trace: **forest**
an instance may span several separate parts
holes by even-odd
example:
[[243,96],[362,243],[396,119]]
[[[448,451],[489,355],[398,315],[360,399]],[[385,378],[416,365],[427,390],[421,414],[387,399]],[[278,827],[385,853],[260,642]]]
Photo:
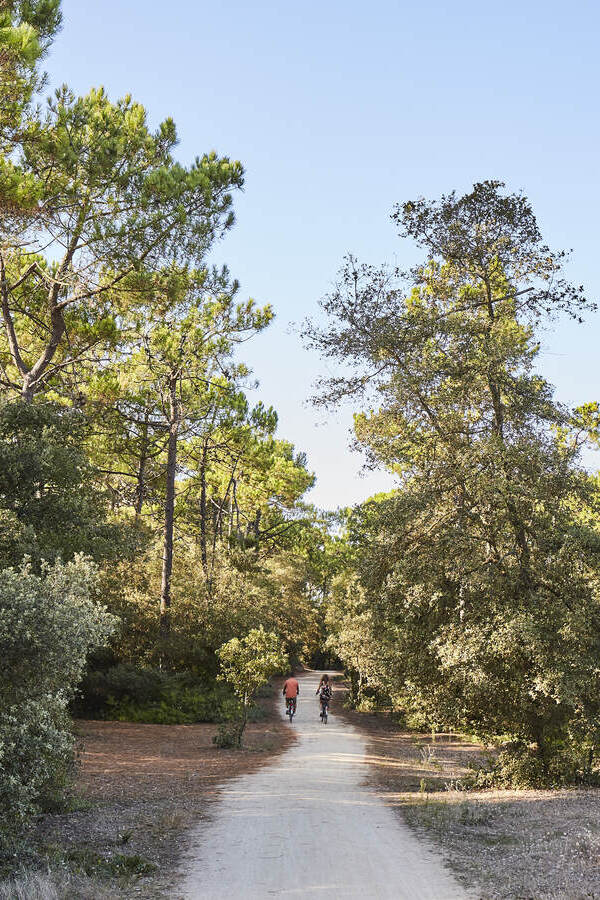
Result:
[[243,164],[210,151],[183,165],[177,155],[178,131],[170,118],[151,129],[147,110],[129,95],[114,100],[100,87],[81,97],[64,85],[45,98],[44,60],[61,25],[60,0],[4,0],[0,7],[0,866],[9,872],[34,820],[67,797],[76,764],[73,718],[165,724],[218,723],[222,746],[239,745],[256,688],[270,676],[300,665],[342,668],[350,684],[349,703],[360,710],[380,710],[421,731],[453,729],[495,748],[493,762],[472,775],[477,787],[549,787],[598,783],[600,771],[600,484],[581,457],[600,440],[600,405],[590,396],[573,408],[561,403],[536,367],[542,331],[564,315],[583,324],[596,308],[592,298],[568,277],[568,252],[547,247],[529,200],[497,180],[479,181],[464,195],[450,190],[435,200],[389,198],[395,232],[418,247],[422,261],[408,272],[347,256],[317,318],[305,320],[297,337],[336,373],[317,384],[312,402],[330,411],[349,401],[354,411],[354,441],[371,467],[393,472],[396,488],[350,508],[319,510],[306,496],[316,479],[304,452],[279,434],[277,410],[248,398],[256,390],[244,345],[269,326],[277,310],[246,297],[233,272],[213,263],[215,247],[225,251],[244,177]]

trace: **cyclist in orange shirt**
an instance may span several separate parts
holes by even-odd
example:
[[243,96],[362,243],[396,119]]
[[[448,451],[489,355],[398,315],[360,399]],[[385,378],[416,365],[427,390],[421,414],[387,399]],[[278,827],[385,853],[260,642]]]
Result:
[[282,692],[286,699],[286,708],[291,704],[293,704],[295,713],[297,697],[299,694],[299,684],[292,672],[290,675],[285,681]]

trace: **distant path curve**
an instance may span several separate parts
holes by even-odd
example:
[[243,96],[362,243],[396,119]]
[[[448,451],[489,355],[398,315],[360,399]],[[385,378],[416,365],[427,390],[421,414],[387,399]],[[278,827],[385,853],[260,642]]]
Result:
[[315,693],[321,672],[311,672],[300,675],[300,695],[297,714],[291,727],[296,730],[300,739],[286,752],[256,773],[241,776],[225,785],[211,821],[196,828],[191,837],[191,846],[186,863],[187,874],[175,895],[200,900],[260,900],[271,897],[312,898],[360,898],[364,900],[462,900],[469,897],[444,867],[439,858],[426,849],[373,789],[363,783],[366,772],[366,741],[356,728],[331,715],[327,725],[321,725]]

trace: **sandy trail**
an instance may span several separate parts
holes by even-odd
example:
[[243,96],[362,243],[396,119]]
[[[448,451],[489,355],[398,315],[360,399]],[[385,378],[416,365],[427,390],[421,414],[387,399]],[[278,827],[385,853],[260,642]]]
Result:
[[301,675],[298,710],[292,726],[300,737],[294,746],[259,772],[239,777],[225,786],[211,822],[194,830],[186,866],[187,874],[177,893],[178,897],[237,900],[256,900],[273,896],[303,898],[354,898],[388,900],[457,900],[468,896],[447,871],[438,858],[425,848],[375,792],[363,783],[366,773],[365,740],[355,728],[330,715],[328,725],[321,725],[315,692],[321,672]]

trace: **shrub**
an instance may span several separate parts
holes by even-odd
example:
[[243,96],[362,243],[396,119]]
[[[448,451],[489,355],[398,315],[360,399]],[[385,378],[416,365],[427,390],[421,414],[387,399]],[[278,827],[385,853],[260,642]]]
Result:
[[193,676],[183,673],[171,673],[149,668],[141,668],[120,664],[105,671],[88,673],[82,683],[80,695],[72,706],[77,715],[91,715],[97,718],[155,724],[189,724],[203,722],[222,722],[233,718],[239,714],[239,703],[230,687],[220,684],[208,685]]
[[18,833],[32,815],[59,802],[69,779],[74,759],[74,742],[70,731],[67,705],[82,674],[88,649],[109,638],[116,621],[90,598],[95,576],[94,565],[82,558],[77,558],[70,563],[46,566],[41,575],[34,574],[28,566],[0,571],[0,783],[0,855],[13,852]]
[[38,810],[55,806],[68,780],[73,764],[73,741],[68,728],[68,718],[65,713],[64,701],[50,695],[39,700],[30,700],[18,705],[3,709],[0,713],[0,819],[0,848],[11,845],[16,829],[24,825],[32,813]]
[[239,703],[231,693],[212,689],[184,688],[172,689],[166,688],[158,701],[140,705],[127,698],[117,701],[109,697],[105,717],[113,720],[160,724],[191,724],[205,722],[220,722],[229,720],[239,714]]
[[553,788],[571,784],[584,783],[597,785],[599,780],[599,772],[587,769],[585,762],[578,750],[565,743],[552,747],[547,759],[543,758],[538,747],[518,740],[504,742],[496,758],[490,760],[487,768],[480,769],[475,772],[472,784],[478,788],[489,788],[494,787],[520,789],[543,788]]
[[240,748],[243,730],[242,721],[223,723],[220,725],[216,734],[212,739],[214,744],[221,749],[225,749]]
[[105,878],[120,876],[125,878],[152,874],[157,870],[157,866],[138,854],[128,855],[117,853],[106,857],[88,848],[70,850],[66,855],[66,860],[72,870],[90,876]]
[[248,712],[253,704],[253,699],[260,687],[266,683],[271,675],[284,669],[288,660],[283,650],[280,639],[274,632],[266,632],[262,626],[258,629],[251,629],[243,639],[234,638],[222,645],[217,654],[221,665],[220,679],[229,682],[241,702],[241,716],[237,738],[237,746],[241,746],[243,732],[248,718]]
[[169,680],[169,674],[153,668],[142,668],[124,664],[119,664],[103,670],[88,671],[82,680],[72,706],[74,714],[79,717],[108,718],[107,709],[126,702],[139,707],[160,701],[162,691]]

